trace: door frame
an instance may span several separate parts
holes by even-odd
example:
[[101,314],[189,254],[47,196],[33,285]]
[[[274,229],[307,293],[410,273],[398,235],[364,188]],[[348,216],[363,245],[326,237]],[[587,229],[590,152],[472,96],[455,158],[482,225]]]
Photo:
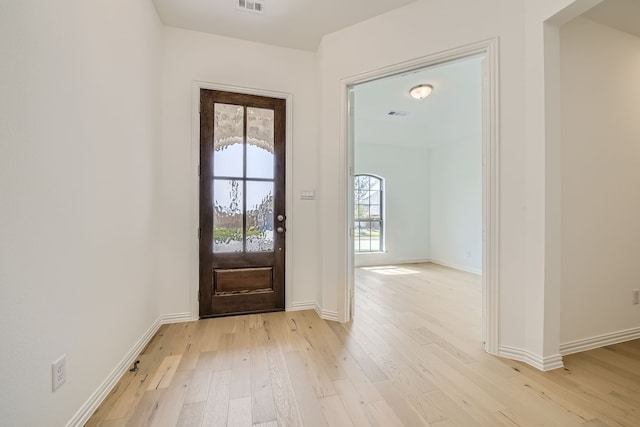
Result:
[[[191,319],[195,320],[199,319],[199,303],[198,299],[199,285],[199,240],[198,236],[199,222],[199,178],[200,146],[200,89],[206,89],[283,99],[286,103],[285,152],[285,214],[287,218],[292,218],[293,191],[292,160],[292,146],[291,142],[292,130],[292,94],[252,88],[198,81],[192,81],[192,114],[191,148],[190,199],[190,210],[192,239],[190,245],[190,273],[189,277],[190,289],[189,295]],[[285,311],[290,311],[292,298],[291,273],[291,267],[293,263],[293,244],[292,233],[285,233],[285,245],[287,249],[285,255]]]
[[351,88],[355,85],[475,55],[483,54],[485,58],[482,80],[483,92],[482,111],[482,229],[483,233],[482,244],[482,290],[483,334],[485,351],[493,355],[498,355],[499,333],[499,242],[500,235],[499,224],[500,193],[499,180],[500,171],[499,156],[499,46],[497,37],[397,64],[344,78],[340,83],[341,100],[340,143],[340,163],[344,168],[340,176],[340,192],[339,199],[343,204],[341,220],[345,238],[344,245],[346,252],[345,268],[346,276],[338,292],[339,298],[340,321],[351,321],[353,311],[355,281],[354,272],[354,245],[351,231],[353,226],[353,208],[354,145],[350,120],[353,114]]

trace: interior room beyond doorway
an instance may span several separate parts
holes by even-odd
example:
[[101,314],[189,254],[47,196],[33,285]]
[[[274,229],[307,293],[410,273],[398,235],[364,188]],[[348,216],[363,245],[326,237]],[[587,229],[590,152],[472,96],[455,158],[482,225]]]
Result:
[[[354,206],[355,266],[431,262],[478,274],[482,273],[482,71],[484,54],[469,57],[356,85],[354,89],[354,161],[355,183]],[[433,87],[431,94],[423,99],[413,99],[408,91],[422,83]],[[364,188],[369,181],[372,188]]]

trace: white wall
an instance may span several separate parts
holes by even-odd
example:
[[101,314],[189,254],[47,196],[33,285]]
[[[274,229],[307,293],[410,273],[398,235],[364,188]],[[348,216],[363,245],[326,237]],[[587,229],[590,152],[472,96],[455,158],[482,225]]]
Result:
[[[158,139],[161,26],[150,1],[108,0],[87,2],[78,0],[50,2],[24,0],[0,3],[0,227],[0,334],[2,341],[0,401],[0,423],[9,426],[60,426],[68,422],[159,316],[152,274],[154,263],[154,205],[155,144]],[[63,354],[67,355],[67,381],[57,392],[51,393],[51,363]]]
[[198,263],[197,254],[197,165],[192,160],[198,157],[197,148],[192,153],[192,82],[197,81],[292,94],[293,114],[292,157],[290,161],[292,168],[292,204],[288,207],[287,230],[293,244],[287,250],[294,260],[287,267],[290,280],[286,284],[293,297],[287,301],[287,308],[307,307],[315,305],[319,266],[317,260],[317,200],[299,200],[300,191],[316,189],[317,98],[314,83],[316,79],[316,58],[313,53],[276,47],[219,36],[164,27],[164,56],[163,61],[161,153],[158,159],[159,175],[158,183],[160,208],[157,214],[160,222],[159,247],[160,251],[156,278],[161,312],[198,315],[195,303],[197,295],[192,284],[197,282]]
[[430,226],[431,232],[430,259],[434,262],[479,274],[482,274],[482,172],[480,111],[478,110],[476,120],[465,121],[459,125],[476,129],[477,139],[440,144],[431,149],[429,182],[431,183],[430,212]]
[[637,220],[640,206],[640,149],[640,38],[584,19],[576,19],[561,28],[562,138],[562,293],[561,340],[563,344],[640,327],[640,306],[632,305],[632,289],[640,289],[640,272],[637,267],[640,250],[640,225]]
[[525,275],[519,286],[522,290],[523,304],[520,315],[515,312],[511,315],[520,316],[524,319],[522,335],[525,340],[525,359],[539,358],[544,366],[557,367],[561,366],[559,350],[560,330],[561,245],[560,170],[560,138],[561,119],[560,115],[559,40],[558,27],[597,4],[603,0],[541,0],[534,2],[525,2],[524,37],[525,64],[524,73],[524,93],[525,165],[522,192],[522,210],[525,220],[523,226],[525,241],[524,254],[526,261],[519,266]]
[[385,230],[385,253],[361,253],[355,255],[355,266],[374,265],[428,261],[430,239],[429,224],[429,150],[425,148],[378,144],[361,144],[356,144],[355,163],[355,174],[372,174],[384,178],[385,186],[384,190],[385,206],[384,226]]
[[479,274],[482,274],[482,215],[482,182],[483,178],[482,159],[483,112],[482,87],[482,62],[478,60],[468,61],[465,77],[459,84],[463,93],[458,100],[457,111],[443,119],[464,129],[461,133],[436,133],[437,139],[432,145],[430,159],[430,172],[431,194],[430,207],[431,247],[430,259],[434,262]]
[[464,126],[476,128],[476,140],[451,141],[429,148],[427,143],[422,147],[412,147],[387,144],[356,144],[355,172],[378,175],[385,179],[385,253],[360,253],[355,255],[355,265],[359,266],[431,261],[480,274],[482,269],[482,182],[480,110],[474,120],[465,121]]

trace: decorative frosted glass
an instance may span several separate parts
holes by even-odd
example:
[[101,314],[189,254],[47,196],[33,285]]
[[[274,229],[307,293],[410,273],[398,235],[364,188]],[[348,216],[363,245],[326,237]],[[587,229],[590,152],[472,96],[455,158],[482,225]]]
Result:
[[246,223],[247,227],[246,238],[246,248],[247,252],[270,252],[274,250],[274,223],[273,200],[273,190],[274,186],[272,182],[265,182],[247,181],[247,216]]
[[214,176],[223,177],[242,177],[244,169],[244,152],[243,148],[244,142],[244,115],[242,106],[216,103],[214,106],[214,137],[213,170]]
[[234,180],[214,179],[213,184],[214,213],[213,224],[213,253],[243,252],[243,221],[244,207],[242,181]]
[[248,107],[247,110],[247,177],[273,179],[274,175],[274,110]]

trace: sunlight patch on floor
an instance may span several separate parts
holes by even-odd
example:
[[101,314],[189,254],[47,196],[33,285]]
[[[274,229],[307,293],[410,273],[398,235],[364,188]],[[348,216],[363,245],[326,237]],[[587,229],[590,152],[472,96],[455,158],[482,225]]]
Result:
[[360,267],[364,270],[371,271],[383,275],[402,275],[417,274],[421,272],[419,271],[410,269],[405,267],[389,266],[376,266],[372,267]]

